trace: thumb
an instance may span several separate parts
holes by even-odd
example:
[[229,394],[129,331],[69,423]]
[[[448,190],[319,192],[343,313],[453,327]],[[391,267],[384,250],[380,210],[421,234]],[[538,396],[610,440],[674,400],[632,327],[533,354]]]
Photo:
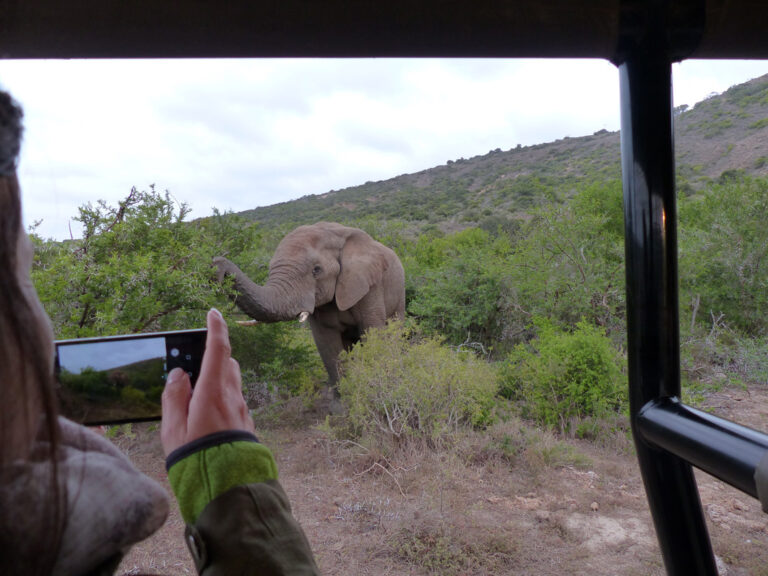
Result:
[[192,395],[191,383],[188,374],[180,368],[175,368],[169,373],[162,397],[161,441],[166,458],[174,450],[186,443],[189,406]]

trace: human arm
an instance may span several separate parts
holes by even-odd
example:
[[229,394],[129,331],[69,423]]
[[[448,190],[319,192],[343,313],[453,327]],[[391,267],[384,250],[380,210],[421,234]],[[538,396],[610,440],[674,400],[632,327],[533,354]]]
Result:
[[226,324],[220,314],[214,310],[208,313],[208,337],[200,375],[193,393],[188,376],[181,370],[170,373],[163,396],[163,415],[161,437],[167,460],[169,479],[187,526],[187,542],[199,572],[206,576],[215,576],[232,573],[270,575],[319,573],[304,533],[292,515],[288,499],[277,480],[277,469],[271,452],[257,441],[252,420],[242,395],[239,365],[231,356]]

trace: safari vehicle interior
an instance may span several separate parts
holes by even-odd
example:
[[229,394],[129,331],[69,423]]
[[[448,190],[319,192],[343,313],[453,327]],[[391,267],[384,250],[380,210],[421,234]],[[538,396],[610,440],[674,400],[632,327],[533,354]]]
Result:
[[226,2],[151,0],[83,0],[65,3],[57,0],[5,0],[0,7],[0,56],[9,59],[129,58],[390,57],[593,58],[609,60],[619,68],[621,100],[621,147],[624,197],[630,412],[639,463],[667,572],[672,575],[718,574],[692,466],[699,468],[758,499],[768,512],[768,435],[690,408],[681,402],[677,252],[671,63],[689,59],[768,59],[768,26],[764,3],[759,0],[420,0],[361,1],[233,0]]

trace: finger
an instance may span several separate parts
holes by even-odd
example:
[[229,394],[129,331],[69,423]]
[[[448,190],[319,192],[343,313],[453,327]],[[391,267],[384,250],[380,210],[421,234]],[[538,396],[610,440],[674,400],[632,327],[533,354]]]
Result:
[[227,364],[231,356],[231,350],[226,323],[218,310],[212,308],[207,315],[207,330],[206,346],[202,362],[200,375],[197,386],[197,391],[203,391],[210,386],[216,386],[220,381],[221,376],[227,368]]
[[192,394],[191,384],[188,374],[180,368],[176,368],[169,373],[162,397],[161,440],[166,457],[175,449],[186,443],[189,406]]
[[240,428],[251,432],[255,434],[255,427],[243,391],[241,375],[239,364],[235,359],[230,359],[230,379],[232,383],[232,393],[237,396],[235,401],[240,422]]
[[226,383],[241,394],[242,394],[242,383],[240,367],[238,361],[235,359],[230,357],[226,368],[228,372],[227,374]]
[[239,407],[240,417],[242,424],[241,428],[254,434],[256,433],[255,426],[251,412],[246,400],[243,389],[240,368],[238,362],[234,359],[232,359],[233,369],[236,373],[236,379],[239,397],[240,397]]
[[220,378],[220,387],[216,395],[209,400],[209,406],[213,409],[217,409],[224,417],[228,419],[233,417],[237,420],[240,405],[245,403],[242,387],[239,363],[230,357],[222,368],[222,372]]

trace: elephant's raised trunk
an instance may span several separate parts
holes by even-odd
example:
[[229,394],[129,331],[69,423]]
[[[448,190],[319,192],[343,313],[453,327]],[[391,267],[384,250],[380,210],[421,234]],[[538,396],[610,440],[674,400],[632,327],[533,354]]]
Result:
[[235,303],[243,312],[253,319],[266,323],[292,320],[298,317],[306,318],[305,313],[310,314],[313,308],[308,310],[299,303],[287,297],[285,291],[271,283],[261,286],[255,283],[233,263],[225,258],[217,257],[213,262],[217,268],[219,281],[223,280],[226,275],[234,278],[234,286],[236,290]]

